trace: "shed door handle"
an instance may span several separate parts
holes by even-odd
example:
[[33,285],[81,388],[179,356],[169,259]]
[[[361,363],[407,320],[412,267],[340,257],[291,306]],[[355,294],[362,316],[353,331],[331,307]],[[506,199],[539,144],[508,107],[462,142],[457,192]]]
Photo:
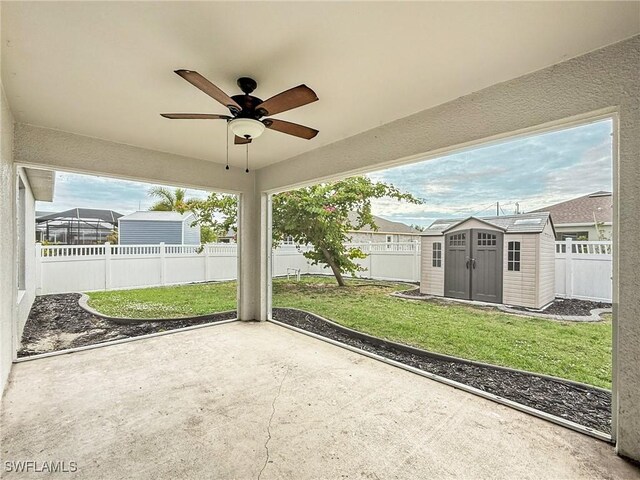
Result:
[[468,258],[466,261],[466,269],[469,269],[470,265],[470,261]]
[[474,270],[476,267],[476,260],[474,259],[472,259],[472,266]]

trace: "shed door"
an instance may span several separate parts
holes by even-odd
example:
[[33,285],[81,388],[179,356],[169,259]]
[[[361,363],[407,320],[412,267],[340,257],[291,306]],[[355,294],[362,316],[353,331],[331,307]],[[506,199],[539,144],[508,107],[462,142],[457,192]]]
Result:
[[470,270],[470,238],[471,230],[466,230],[445,235],[445,289],[444,294],[448,297],[466,299],[470,298],[471,277]]
[[502,303],[502,295],[503,235],[501,232],[473,229],[471,236],[472,240],[471,281],[471,299],[480,301],[495,303]]

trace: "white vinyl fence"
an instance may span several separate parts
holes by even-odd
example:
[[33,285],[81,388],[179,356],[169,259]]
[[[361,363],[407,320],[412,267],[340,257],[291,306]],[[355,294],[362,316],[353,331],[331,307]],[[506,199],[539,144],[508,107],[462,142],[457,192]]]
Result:
[[[207,244],[201,252],[199,246],[181,245],[118,245],[72,246],[67,245],[47,246],[36,244],[37,267],[36,276],[38,294],[60,293],[120,289],[236,279],[237,275],[237,253],[236,244]],[[359,276],[386,280],[419,281],[420,243],[376,243],[354,244],[369,256],[357,262],[365,269]],[[308,248],[284,245],[273,251],[272,266],[274,276],[283,276],[289,273],[312,274],[331,274],[330,269],[318,265],[312,266],[302,253]]]
[[555,276],[556,293],[557,297],[572,298],[608,302],[612,302],[612,246],[610,241],[573,241],[568,238],[565,242],[556,242]]
[[[198,246],[178,245],[150,245],[42,246],[37,243],[37,292],[42,294],[120,289],[236,279],[237,273],[237,252],[235,244],[209,244],[201,252]],[[611,279],[612,273],[611,242],[573,242],[569,240],[556,243],[556,296],[611,302]],[[350,244],[360,248],[368,257],[357,262],[365,269],[358,276],[365,278],[418,282],[420,278],[420,242],[401,243],[372,243]],[[273,251],[272,266],[274,277],[290,274],[331,274],[331,270],[321,265],[313,265],[302,255],[307,248],[284,244]]]

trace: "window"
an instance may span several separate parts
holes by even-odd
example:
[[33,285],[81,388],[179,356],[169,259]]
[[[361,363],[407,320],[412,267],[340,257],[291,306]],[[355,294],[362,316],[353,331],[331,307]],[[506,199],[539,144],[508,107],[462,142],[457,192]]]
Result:
[[442,246],[441,242],[434,242],[432,245],[432,266],[435,267],[442,267]]
[[580,241],[587,241],[589,237],[589,232],[585,231],[581,231],[579,232],[562,232],[558,234],[558,240],[560,241],[564,241],[569,238],[573,240]]
[[496,240],[497,236],[495,234],[483,233],[478,233],[478,246],[495,246],[496,244]]
[[282,243],[285,245],[294,245],[295,243],[293,237],[294,236],[288,235],[286,236],[285,236]]
[[466,234],[464,233],[460,233],[458,234],[454,234],[449,237],[449,246],[465,246],[466,244]]
[[521,247],[520,242],[514,241],[510,241],[508,244],[508,271],[520,271],[520,251]]
[[386,235],[386,242],[388,243],[392,243],[393,241],[393,236],[391,235]]

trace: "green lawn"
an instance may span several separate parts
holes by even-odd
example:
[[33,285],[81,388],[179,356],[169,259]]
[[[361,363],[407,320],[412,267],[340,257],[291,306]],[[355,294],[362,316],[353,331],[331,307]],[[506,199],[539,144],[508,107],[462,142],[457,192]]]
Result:
[[[351,328],[380,337],[442,353],[562,377],[607,388],[611,385],[611,319],[600,323],[563,323],[541,319],[511,316],[494,310],[448,304],[405,300],[388,296],[390,292],[410,288],[402,284],[379,282],[374,284],[353,280],[345,288],[338,288],[332,278],[304,277],[301,282],[274,280],[273,303],[275,307],[292,307],[311,311]],[[235,305],[235,282],[95,293],[90,293],[90,305],[108,315],[140,317],[183,316],[233,309]]]

